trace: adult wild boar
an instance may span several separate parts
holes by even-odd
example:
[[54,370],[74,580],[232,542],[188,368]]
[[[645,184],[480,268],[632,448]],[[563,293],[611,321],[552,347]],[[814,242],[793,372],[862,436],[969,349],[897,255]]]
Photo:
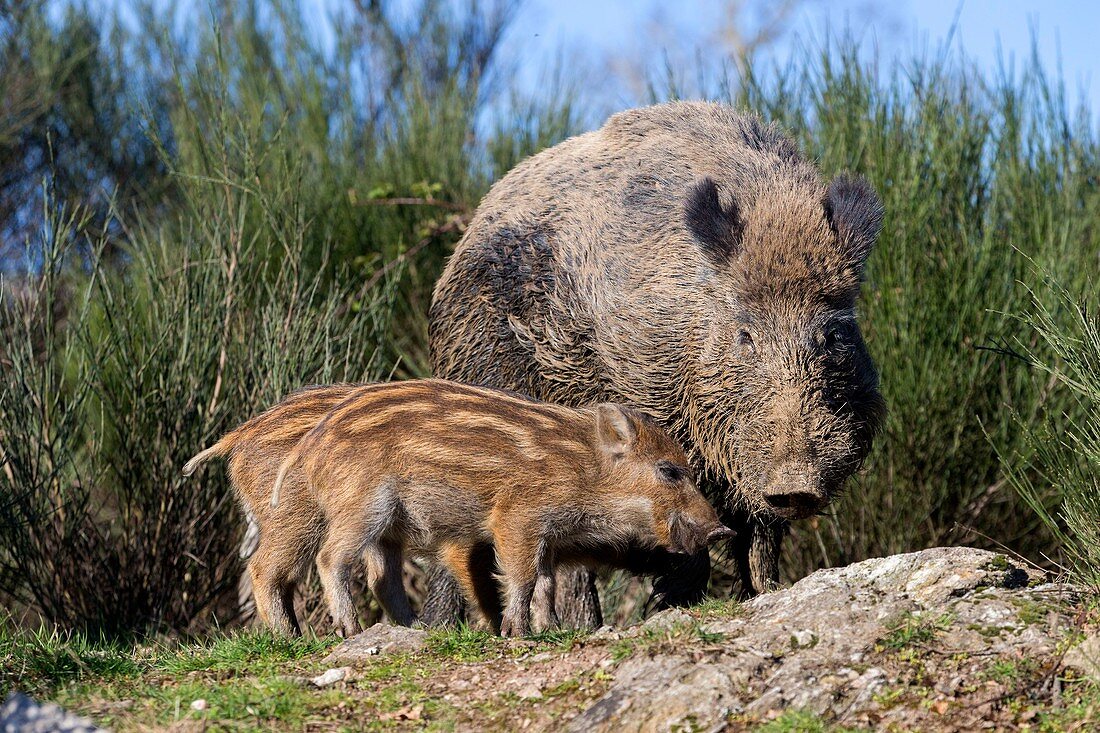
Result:
[[[866,458],[885,412],[877,375],[857,325],[855,308],[865,264],[880,228],[883,209],[867,182],[844,174],[825,184],[816,169],[778,129],[720,104],[674,103],[617,113],[600,130],[572,138],[521,163],[489,191],[437,284],[429,316],[432,365],[438,377],[515,390],[544,400],[573,405],[603,401],[625,402],[654,416],[684,445],[707,494],[723,507],[726,523],[740,533],[731,548],[745,597],[777,582],[780,543],[789,521],[821,512]],[[692,573],[677,571],[656,585],[670,602],[690,600],[704,589],[710,564],[698,557]],[[440,601],[453,596],[436,575],[428,606],[433,621],[456,611]]]

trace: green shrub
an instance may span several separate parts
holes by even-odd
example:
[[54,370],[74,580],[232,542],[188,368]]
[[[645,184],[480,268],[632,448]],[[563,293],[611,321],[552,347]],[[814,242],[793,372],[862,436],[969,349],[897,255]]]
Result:
[[[217,471],[189,481],[179,473],[183,462],[228,429],[306,383],[371,380],[380,376],[379,347],[387,331],[393,280],[381,279],[374,291],[352,298],[352,285],[329,285],[303,268],[304,246],[315,225],[302,215],[301,178],[293,161],[257,176],[257,164],[272,153],[268,143],[226,127],[203,172],[177,171],[183,212],[173,227],[133,225],[122,270],[110,266],[99,247],[86,254],[75,246],[73,218],[51,213],[35,249],[43,257],[38,272],[24,279],[0,311],[0,333],[6,334],[0,393],[0,590],[50,623],[111,633],[152,628],[188,629],[237,613],[230,601],[239,573],[239,524],[228,487]],[[262,217],[262,225],[248,221],[252,211]]]
[[1058,547],[1049,547],[1045,554],[1069,570],[1072,579],[1100,593],[1100,324],[1095,297],[1076,296],[1050,279],[1042,287],[1042,295],[1035,294],[1030,307],[1016,318],[1036,340],[1016,339],[1014,343],[1044,389],[1059,391],[1077,402],[1079,418],[1068,425],[1056,415],[1044,415],[1042,420],[1016,412],[1016,422],[1025,442],[1020,450],[1000,453],[1010,482],[1058,541]]

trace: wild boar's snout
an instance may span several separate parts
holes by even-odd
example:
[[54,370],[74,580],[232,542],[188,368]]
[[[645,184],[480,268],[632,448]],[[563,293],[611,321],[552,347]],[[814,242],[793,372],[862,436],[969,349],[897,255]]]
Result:
[[764,488],[764,497],[771,508],[782,517],[789,519],[801,518],[817,513],[827,505],[829,497],[822,484],[820,472],[809,463],[796,461],[787,461],[775,467]]
[[810,390],[801,389],[796,385],[789,386],[776,397],[771,414],[770,424],[773,436],[771,461],[763,476],[762,494],[769,508],[784,519],[797,519],[817,513],[827,505],[830,499],[818,462],[819,445],[814,435],[824,432],[822,425],[827,419],[821,405],[815,404]]

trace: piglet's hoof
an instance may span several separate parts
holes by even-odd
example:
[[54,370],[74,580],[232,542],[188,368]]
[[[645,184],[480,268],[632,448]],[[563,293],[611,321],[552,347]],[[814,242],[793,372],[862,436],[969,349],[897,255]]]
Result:
[[501,637],[510,638],[517,638],[525,636],[527,632],[523,624],[514,621],[506,617],[503,619],[500,630]]

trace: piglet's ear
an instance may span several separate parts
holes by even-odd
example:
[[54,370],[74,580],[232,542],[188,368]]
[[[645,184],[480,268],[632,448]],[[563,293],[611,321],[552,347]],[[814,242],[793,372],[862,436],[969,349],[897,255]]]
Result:
[[864,178],[842,173],[830,183],[823,202],[826,218],[836,235],[839,244],[852,263],[862,269],[876,242],[882,223],[883,207],[876,193]]
[[709,176],[696,183],[689,189],[685,204],[685,224],[704,253],[714,264],[721,265],[738,256],[742,250],[741,239],[744,226],[736,203],[732,202],[726,207],[722,207],[716,183]]
[[622,406],[612,403],[602,403],[597,406],[597,434],[602,449],[609,454],[617,457],[626,453],[634,444],[637,434],[633,420],[626,410]]

